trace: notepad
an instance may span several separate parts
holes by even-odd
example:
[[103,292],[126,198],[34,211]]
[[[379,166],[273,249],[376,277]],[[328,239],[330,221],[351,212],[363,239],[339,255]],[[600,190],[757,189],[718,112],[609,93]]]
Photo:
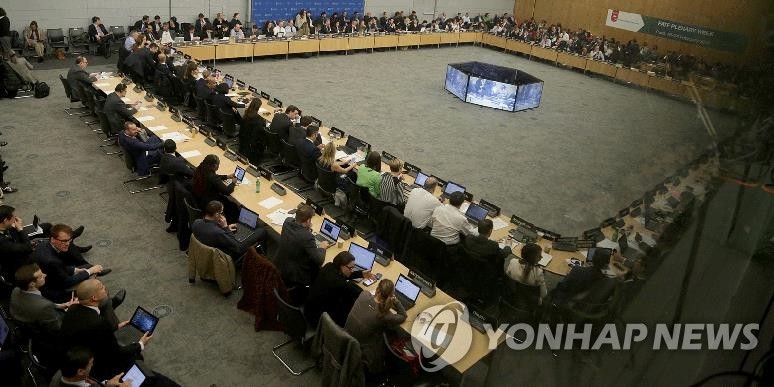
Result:
[[160,126],[156,126],[148,127],[147,129],[155,133],[156,132],[168,129],[167,127],[163,125],[158,125]]
[[335,157],[336,160],[340,160],[345,158],[348,157],[348,154],[343,151],[339,150],[337,150],[334,157]]
[[126,97],[122,97],[121,100],[126,103],[131,103],[132,101],[132,100]]
[[276,225],[283,225],[286,219],[295,217],[287,212],[290,210],[279,209],[267,215],[271,222]]
[[180,155],[181,157],[186,158],[190,158],[198,156],[202,155],[200,154],[202,153],[197,150],[193,150],[191,151],[181,152]]
[[172,133],[167,133],[160,136],[160,139],[166,141],[164,140],[170,139],[177,143],[180,142],[185,142],[190,140],[190,137],[187,136],[178,132],[170,132]]
[[145,111],[150,110],[150,108],[145,106],[143,106],[139,108],[138,111]]
[[263,107],[259,108],[259,114],[268,114],[272,111],[262,108]]
[[545,267],[550,263],[553,258],[551,255],[544,252],[541,253],[542,258],[541,259],[538,263],[538,265]]
[[142,116],[135,118],[140,122],[146,122],[155,119],[155,117],[151,116]]
[[109,83],[94,83],[93,85],[96,87],[106,87],[110,85]]
[[275,197],[271,197],[259,202],[259,205],[267,209],[274,207],[284,202],[282,200]]
[[503,228],[508,227],[508,223],[507,223],[498,217],[494,217],[496,218],[493,218],[493,230],[499,230]]
[[236,93],[229,93],[225,95],[229,97],[235,97],[240,95]]

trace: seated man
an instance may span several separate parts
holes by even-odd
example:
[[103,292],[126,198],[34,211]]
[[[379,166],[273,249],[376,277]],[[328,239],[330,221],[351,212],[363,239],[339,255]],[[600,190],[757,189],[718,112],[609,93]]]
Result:
[[404,211],[404,215],[411,221],[414,228],[423,229],[430,226],[433,212],[435,208],[442,205],[443,201],[433,195],[438,183],[436,177],[428,177],[425,182],[422,188],[414,188],[409,193]]
[[38,243],[33,256],[34,260],[49,277],[48,284],[43,290],[45,297],[55,302],[65,302],[72,297],[68,290],[95,274],[100,276],[108,274],[111,270],[105,269],[100,265],[91,265],[84,259],[78,249],[71,248],[73,230],[69,226],[62,224],[57,224],[52,227],[49,241]]
[[46,283],[46,276],[36,263],[21,266],[15,273],[15,287],[12,292],[9,305],[11,314],[15,320],[32,325],[40,332],[53,337],[59,332],[64,311],[77,302],[73,294],[67,302],[57,304],[42,296],[41,289]]
[[553,303],[557,305],[564,304],[577,296],[581,295],[588,290],[592,288],[595,284],[608,278],[602,271],[608,269],[611,256],[609,250],[603,249],[597,249],[594,255],[592,266],[574,266],[568,274],[562,281],[557,284],[551,295]]
[[245,37],[244,31],[242,31],[241,24],[237,24],[233,26],[233,28],[230,33],[230,37],[236,39],[244,39]]
[[329,246],[329,242],[321,242],[318,247],[314,236],[311,231],[312,218],[316,214],[311,206],[303,204],[297,210],[295,217],[286,219],[282,228],[278,249],[275,257],[275,263],[287,287],[291,287],[300,285],[305,286],[311,285],[318,273],[325,257],[325,249]]
[[92,24],[88,28],[88,35],[91,42],[99,44],[99,50],[107,60],[111,56],[110,43],[112,42],[113,36],[111,32],[110,34],[102,23],[100,18],[95,15],[92,19]]
[[170,30],[169,21],[162,24],[161,30],[159,36],[161,44],[172,44],[177,36],[175,30]]
[[318,145],[315,143],[319,137],[319,128],[314,125],[310,125],[305,128],[305,138],[300,139],[294,144],[296,147],[300,155],[308,160],[313,164],[318,160],[321,155],[322,144]]
[[176,105],[178,101],[176,97],[173,81],[174,74],[167,63],[167,56],[161,52],[158,56],[158,62],[155,66],[154,77],[153,83],[155,88],[155,93],[165,101],[173,105]]
[[155,65],[154,56],[158,50],[158,46],[156,43],[152,43],[147,47],[143,47],[129,54],[129,55],[124,61],[124,65],[134,77],[132,77],[135,82],[144,83],[146,79],[154,74]]
[[184,32],[184,41],[194,41],[194,39],[199,37],[200,36],[196,34],[194,25],[192,24],[188,26],[188,30]]
[[234,101],[227,95],[230,90],[227,83],[219,83],[215,88],[216,93],[212,96],[212,103],[216,109],[223,111],[230,110],[234,118],[235,124],[241,124],[242,119],[237,109],[237,108],[245,106]]
[[460,244],[460,234],[477,236],[477,230],[468,222],[466,217],[459,209],[464,201],[464,193],[457,191],[449,195],[449,203],[437,207],[433,210],[432,219],[432,227],[430,235],[440,240],[448,246]]
[[[300,118],[298,125],[291,126],[288,130],[288,136],[287,140],[289,144],[299,147],[298,142],[308,137],[307,133],[307,129],[313,122],[312,117],[308,116],[304,116]],[[319,127],[312,125],[318,128],[314,139],[313,144],[322,150],[322,139],[319,133]]]
[[304,314],[310,324],[316,325],[323,312],[327,312],[338,325],[343,327],[354,302],[362,290],[357,284],[349,281],[353,279],[374,277],[370,271],[355,271],[355,257],[347,251],[342,251],[334,257],[333,261],[325,264],[309,290],[309,294],[304,309]]
[[166,139],[163,144],[164,153],[160,157],[160,168],[159,172],[162,179],[173,179],[182,181],[190,179],[193,175],[194,170],[186,161],[185,159],[177,155],[176,150],[176,143],[170,139]]
[[7,205],[0,205],[0,268],[4,277],[10,281],[17,269],[24,264],[32,262],[29,257],[33,250],[29,238],[23,231],[24,226],[22,219],[14,215],[15,209]]
[[157,136],[151,134],[147,141],[143,141],[139,136],[141,130],[131,121],[124,122],[124,131],[119,133],[118,140],[120,146],[133,158],[137,175],[142,176],[150,175],[150,166],[157,164],[160,158],[159,149],[163,147],[163,144]]
[[76,291],[79,303],[70,307],[63,318],[60,331],[65,350],[78,346],[84,346],[93,352],[96,359],[93,370],[94,376],[102,379],[106,379],[129,369],[133,362],[141,357],[141,352],[152,338],[147,332],[135,343],[125,346],[119,344],[114,334],[117,329],[127,325],[128,321],[122,322],[116,326],[105,316],[101,313],[99,306],[108,298],[106,286],[96,279],[88,279],[77,286]]
[[295,105],[290,105],[285,109],[285,113],[281,113],[275,114],[270,125],[269,130],[270,132],[279,134],[279,138],[289,141],[289,132],[295,121],[299,118],[300,111]]
[[203,219],[195,219],[191,227],[192,234],[203,244],[207,246],[219,249],[229,255],[236,263],[250,247],[255,246],[266,239],[266,231],[262,228],[257,228],[248,238],[241,242],[236,239],[233,234],[236,229],[236,224],[228,224],[223,214],[223,204],[218,201],[211,201],[205,206]]
[[489,262],[497,272],[501,271],[502,261],[512,253],[510,247],[506,246],[501,249],[496,241],[489,239],[493,230],[493,223],[490,219],[484,218],[479,221],[477,227],[478,231],[478,235],[472,235],[464,240],[462,246],[465,252],[470,256],[479,260]]
[[78,56],[75,60],[75,65],[68,70],[67,79],[68,84],[71,90],[73,100],[83,100],[84,97],[82,93],[84,87],[91,87],[92,83],[96,82],[97,78],[93,74],[89,74],[85,71],[89,61],[83,56]]
[[[125,370],[117,374],[108,380],[102,380],[100,383],[91,378],[91,373],[95,358],[91,350],[85,347],[77,346],[68,350],[64,355],[61,369],[54,374],[50,387],[62,387],[73,386],[96,387],[100,386],[111,387],[129,387],[134,386],[137,381],[132,380],[131,377],[126,377],[122,383],[121,380],[124,375]],[[155,371],[150,371],[154,374],[145,379],[141,386],[153,387],[156,386],[173,387],[179,385],[167,377]]]
[[110,124],[112,134],[118,134],[123,128],[124,122],[130,120],[137,111],[134,107],[121,100],[127,96],[127,85],[120,83],[116,85],[113,93],[108,94],[106,98],[103,110]]

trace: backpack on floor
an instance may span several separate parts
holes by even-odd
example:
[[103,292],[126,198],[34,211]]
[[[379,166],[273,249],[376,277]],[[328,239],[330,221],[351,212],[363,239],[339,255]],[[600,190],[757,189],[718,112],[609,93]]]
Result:
[[50,92],[50,89],[48,85],[44,82],[39,82],[35,87],[34,93],[34,97],[37,98],[44,98],[48,96]]

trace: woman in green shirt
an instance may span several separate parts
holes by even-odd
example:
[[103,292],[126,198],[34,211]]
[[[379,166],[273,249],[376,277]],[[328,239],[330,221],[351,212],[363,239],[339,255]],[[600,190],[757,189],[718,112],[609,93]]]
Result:
[[364,167],[358,168],[357,173],[357,179],[356,184],[359,186],[367,187],[371,195],[378,198],[380,193],[381,177],[381,155],[376,151],[371,151],[366,158]]

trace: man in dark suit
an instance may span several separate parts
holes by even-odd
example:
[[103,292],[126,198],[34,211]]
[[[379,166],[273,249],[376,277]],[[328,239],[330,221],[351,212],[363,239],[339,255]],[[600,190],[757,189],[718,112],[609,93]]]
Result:
[[158,56],[158,64],[155,65],[154,78],[154,83],[156,94],[171,105],[179,104],[177,99],[172,78],[174,77],[172,70],[167,63],[167,56],[160,52]]
[[290,128],[294,125],[294,121],[299,117],[300,111],[295,105],[288,105],[284,113],[275,114],[270,125],[269,130],[273,133],[277,133],[281,139],[288,141],[289,133]]
[[237,229],[235,224],[229,225],[223,215],[223,204],[218,201],[210,201],[204,209],[204,217],[194,221],[191,227],[193,235],[202,243],[207,246],[219,249],[229,255],[236,261],[251,247],[256,245],[266,239],[266,231],[262,228],[258,228],[247,238],[243,241],[239,241],[234,237],[233,232]]
[[75,100],[83,100],[83,87],[91,87],[92,83],[96,82],[97,78],[93,75],[87,73],[85,69],[88,65],[88,60],[82,56],[78,56],[75,60],[75,65],[68,70],[67,81],[71,89],[71,91]]
[[65,302],[72,296],[68,290],[95,274],[99,276],[108,274],[111,270],[105,269],[100,265],[92,265],[85,260],[77,249],[70,248],[73,230],[68,226],[63,224],[57,224],[52,227],[49,241],[38,243],[33,256],[34,261],[39,264],[44,273],[49,277],[48,284],[42,291],[45,297],[55,302]]
[[145,176],[150,174],[150,169],[151,165],[157,164],[160,158],[159,149],[163,147],[163,144],[159,138],[154,135],[150,135],[147,141],[143,141],[139,136],[140,130],[131,120],[124,123],[124,131],[120,132],[118,138],[119,146],[133,158],[135,165],[135,172],[140,176]]
[[46,276],[37,264],[31,263],[20,267],[15,274],[15,287],[12,292],[9,305],[11,315],[18,321],[34,326],[40,332],[51,337],[59,333],[64,311],[75,302],[75,297],[70,297],[68,302],[57,304],[42,296],[41,290],[46,283]]
[[194,171],[184,158],[178,156],[176,152],[176,143],[170,139],[166,139],[163,144],[164,153],[160,157],[160,175],[164,176],[168,179],[173,179],[182,181],[190,179],[193,175]]
[[156,64],[154,60],[154,55],[158,50],[158,44],[152,43],[147,47],[143,47],[129,55],[123,63],[136,78],[135,81],[139,80],[141,84],[146,80],[146,76],[152,76],[154,73],[154,69]]
[[506,246],[501,249],[496,241],[489,239],[493,230],[493,223],[490,219],[484,218],[478,222],[478,235],[470,235],[463,239],[462,243],[462,247],[468,256],[482,262],[487,262],[491,268],[497,273],[503,272],[503,260],[510,255],[511,251],[510,247]]
[[307,137],[306,132],[307,127],[312,123],[311,117],[307,116],[302,116],[298,125],[291,126],[288,130],[288,135],[286,140],[288,143],[298,147],[298,142],[305,139]]
[[194,37],[198,37],[200,35],[196,34],[194,25],[193,24],[188,26],[188,31],[184,31],[184,41],[193,41]]
[[77,346],[83,346],[90,349],[95,355],[93,374],[99,378],[106,379],[127,370],[135,360],[141,357],[141,352],[152,338],[147,332],[135,343],[124,346],[120,345],[114,335],[115,331],[127,325],[130,321],[124,321],[113,327],[110,321],[101,314],[99,307],[108,296],[106,287],[98,279],[88,279],[77,286],[76,293],[80,304],[71,306],[65,314],[60,331],[64,342],[64,348],[68,349]]
[[134,24],[134,28],[141,33],[143,33],[146,29],[149,24],[150,26],[150,19],[148,15],[144,15],[141,20],[136,21]]
[[276,255],[275,262],[287,287],[300,286],[309,286],[317,276],[325,256],[325,249],[329,246],[329,242],[320,242],[319,248],[311,231],[312,218],[314,214],[314,210],[311,206],[303,204],[297,210],[295,217],[286,219],[282,228],[278,250]]
[[88,30],[88,35],[91,42],[98,43],[100,46],[100,50],[103,54],[106,59],[111,56],[111,52],[109,48],[111,43],[113,39],[113,35],[106,30],[105,26],[101,22],[100,18],[95,15],[92,19],[93,24],[89,25]]
[[4,277],[9,279],[13,278],[14,274],[18,267],[31,262],[29,256],[33,250],[27,234],[23,232],[24,225],[22,219],[15,215],[15,208],[7,205],[0,205],[0,268]]
[[609,267],[610,257],[610,251],[605,249],[598,249],[594,255],[592,266],[575,266],[562,281],[558,283],[551,295],[553,304],[561,305],[582,294],[600,282],[609,278],[602,272]]
[[210,74],[208,70],[205,70],[203,77],[196,82],[196,97],[201,98],[204,100],[212,102],[215,94],[215,89],[217,82],[215,77]]
[[227,83],[220,83],[215,87],[216,92],[212,98],[212,103],[216,109],[224,111],[231,110],[232,115],[234,116],[234,120],[237,124],[241,124],[242,119],[237,109],[237,108],[245,106],[234,101],[227,95],[230,90]]
[[127,91],[127,86],[120,82],[115,88],[113,93],[108,94],[103,110],[110,124],[112,134],[118,134],[123,128],[124,121],[130,120],[137,111],[135,108],[121,100],[126,97]]
[[343,327],[352,306],[362,290],[359,286],[349,280],[374,277],[370,271],[355,271],[355,257],[347,251],[342,251],[334,257],[333,261],[325,264],[310,288],[304,309],[304,314],[310,324],[316,325],[323,312],[327,312],[338,325]]
[[208,38],[207,31],[212,31],[212,26],[208,18],[205,18],[203,13],[199,13],[198,18],[195,22],[194,25],[196,36],[198,36],[202,39]]
[[318,141],[319,133],[319,128],[313,124],[306,127],[305,132],[306,137],[297,141],[295,145],[297,149],[299,156],[309,161],[313,164],[318,160],[322,153],[321,152],[322,144],[316,145],[314,143]]
[[[61,369],[54,374],[52,381],[49,387],[66,387],[71,386],[94,387],[128,387],[137,386],[138,381],[133,379],[129,376],[124,376],[125,370],[114,376],[108,380],[96,381],[91,377],[93,366],[95,361],[95,357],[91,350],[85,347],[78,346],[70,349],[64,354]],[[141,385],[145,387],[179,387],[179,385],[167,377],[155,371],[145,369],[145,364],[138,364],[145,374],[150,374]],[[125,379],[121,382],[122,377]]]

